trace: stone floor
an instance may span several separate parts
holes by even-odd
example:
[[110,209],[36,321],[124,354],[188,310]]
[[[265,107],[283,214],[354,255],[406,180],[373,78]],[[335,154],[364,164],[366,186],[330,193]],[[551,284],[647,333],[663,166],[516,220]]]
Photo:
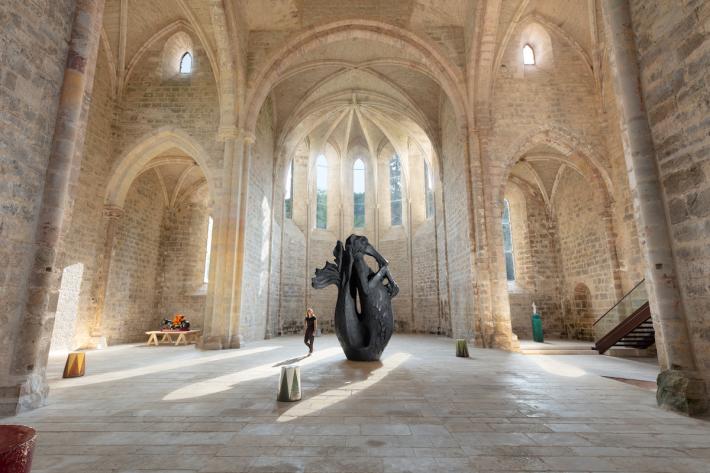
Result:
[[60,360],[52,361],[52,389],[47,407],[2,422],[31,424],[40,431],[33,472],[127,472],[131,471],[230,472],[482,472],[486,471],[643,472],[710,472],[710,422],[679,416],[656,407],[653,392],[603,377],[651,377],[656,368],[651,364],[599,356],[528,356],[491,350],[471,349],[471,359],[455,358],[453,340],[443,338],[395,335],[381,363],[353,363],[345,360],[334,336],[317,337],[315,355],[301,360],[304,397],[299,403],[276,403],[275,398],[279,366],[304,354],[305,348],[298,337],[287,337],[251,344],[240,350],[201,353],[192,347],[119,346],[87,354],[87,376],[62,381]]

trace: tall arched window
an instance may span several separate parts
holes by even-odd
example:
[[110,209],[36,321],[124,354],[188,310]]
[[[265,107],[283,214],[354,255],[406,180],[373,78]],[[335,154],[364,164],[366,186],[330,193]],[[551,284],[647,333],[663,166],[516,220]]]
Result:
[[390,179],[390,190],[391,212],[391,226],[402,225],[402,194],[401,171],[401,161],[398,155],[394,154],[389,163]]
[[425,202],[426,210],[426,218],[428,219],[432,217],[434,213],[434,200],[433,185],[431,173],[429,166],[426,160],[427,159],[423,159],[424,167]]
[[513,250],[512,231],[510,219],[510,211],[508,199],[504,199],[504,204],[502,220],[503,234],[503,243],[505,258],[507,281],[515,281],[515,271]]
[[284,206],[285,218],[291,219],[293,215],[293,168],[294,164],[292,159],[289,165],[285,183],[284,202]]
[[327,229],[327,204],[328,182],[328,164],[324,155],[320,155],[317,159],[316,164],[316,227],[322,229]]
[[207,237],[205,257],[204,266],[204,270],[203,281],[206,285],[209,280],[209,273],[211,254],[212,233],[213,229],[213,218],[208,216],[208,222]]
[[523,61],[524,65],[535,65],[535,54],[533,49],[529,44],[525,44],[523,48]]
[[365,225],[365,166],[362,160],[358,158],[353,165],[353,202],[354,220],[353,224],[354,228],[363,228]]
[[180,59],[180,63],[179,70],[181,74],[187,74],[191,73],[192,69],[192,56],[189,52],[185,52]]

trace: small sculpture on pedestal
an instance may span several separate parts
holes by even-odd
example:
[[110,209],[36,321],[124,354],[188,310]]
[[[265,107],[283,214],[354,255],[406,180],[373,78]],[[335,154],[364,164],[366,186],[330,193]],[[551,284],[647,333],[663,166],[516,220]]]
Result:
[[[393,332],[394,326],[394,316],[391,299],[397,295],[399,288],[390,274],[387,260],[373,248],[366,237],[357,235],[349,235],[343,248],[342,241],[338,241],[334,250],[335,263],[327,262],[323,269],[316,269],[311,285],[317,290],[332,284],[338,285],[338,296],[335,311],[335,332],[347,358],[354,361],[375,361],[379,359]],[[373,257],[379,266],[377,272],[373,271],[364,259],[366,255]]]

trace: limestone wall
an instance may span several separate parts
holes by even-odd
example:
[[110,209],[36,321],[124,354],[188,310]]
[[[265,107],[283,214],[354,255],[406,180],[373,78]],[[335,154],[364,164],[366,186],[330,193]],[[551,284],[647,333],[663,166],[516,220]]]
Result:
[[204,280],[205,256],[210,213],[207,205],[206,190],[203,186],[202,191],[188,201],[181,204],[176,208],[164,210],[160,242],[160,260],[156,283],[160,297],[155,315],[160,319],[170,319],[176,314],[182,314],[191,324],[191,328],[199,329],[203,327],[204,312],[207,286]]
[[146,337],[144,331],[159,328],[161,318],[157,312],[160,287],[157,282],[160,271],[160,257],[161,233],[165,207],[157,191],[159,184],[154,174],[149,172],[142,175],[134,182],[128,195],[124,209],[125,213],[119,222],[108,281],[103,321],[103,329],[110,344],[144,341]]
[[[88,119],[85,143],[75,194],[71,223],[66,229],[61,262],[63,269],[78,264],[83,267],[78,304],[73,307],[71,317],[77,321],[73,329],[69,330],[65,325],[67,321],[62,318],[55,319],[55,332],[64,332],[68,338],[63,343],[69,349],[73,349],[86,345],[94,319],[96,306],[92,300],[92,289],[102,254],[105,235],[105,220],[103,216],[103,208],[106,187],[112,159],[113,141],[112,130],[115,108],[115,102],[109,68],[104,49],[100,48],[94,81],[92,101]],[[64,288],[64,282],[61,283],[60,294]]]
[[710,138],[708,134],[710,93],[708,82],[708,61],[710,50],[707,29],[710,12],[707,2],[680,0],[675,2],[631,0],[632,18],[638,52],[643,96],[656,150],[659,170],[670,220],[672,241],[681,293],[696,360],[701,370],[710,371],[710,286],[708,282],[708,269],[710,265],[708,234],[710,227],[710,161],[708,157]]
[[166,77],[163,70],[164,50],[168,37],[151,45],[133,68],[125,86],[125,90],[119,102],[115,127],[115,146],[113,157],[116,159],[143,139],[152,131],[163,128],[173,128],[183,131],[200,144],[207,152],[208,165],[216,170],[220,169],[223,156],[223,145],[217,138],[217,131],[219,124],[219,103],[214,75],[204,49],[198,39],[188,32],[181,31],[175,34],[187,34],[192,38],[193,48],[192,73]]
[[[206,164],[212,167],[221,167],[223,145],[215,139],[219,113],[215,83],[205,52],[194,37],[192,74],[167,78],[164,74],[165,45],[172,35],[154,43],[136,63],[120,96],[116,98],[105,49],[99,51],[92,101],[71,223],[66,233],[62,265],[83,264],[83,274],[75,317],[76,323],[70,344],[74,347],[86,345],[96,309],[93,292],[97,268],[105,240],[105,221],[102,215],[107,183],[117,161],[142,139],[149,141],[154,130],[170,128],[186,133],[207,151]],[[157,328],[161,320],[178,312],[185,314],[195,327],[202,326],[205,298],[202,282],[208,211],[208,187],[203,187],[201,200],[185,202],[170,210],[161,190],[163,185],[157,180],[153,171],[148,171],[129,190],[115,245],[103,319],[105,329],[115,331],[109,338],[110,343],[144,340],[144,329]],[[167,155],[184,155],[183,151],[173,148]],[[146,231],[148,241],[138,244]],[[57,329],[66,333],[63,326]],[[147,228],[139,228],[147,222]]]
[[244,275],[241,310],[240,333],[244,340],[255,340],[264,338],[266,327],[268,296],[270,282],[269,263],[271,256],[271,241],[273,162],[273,135],[269,103],[267,102],[260,115],[249,173],[249,183],[247,205],[244,264]]
[[513,332],[522,339],[532,339],[531,312],[534,301],[542,318],[545,336],[552,338],[559,338],[566,335],[563,326],[562,302],[560,288],[562,278],[560,266],[557,230],[556,223],[537,190],[531,189],[525,184],[518,185],[509,182],[506,191],[506,197],[510,205],[511,230],[514,254],[515,281],[508,281],[508,288]]
[[449,300],[452,333],[455,338],[469,338],[473,336],[474,309],[473,296],[471,246],[469,227],[469,205],[462,197],[468,195],[466,184],[467,174],[465,170],[467,166],[464,145],[464,138],[460,125],[457,121],[450,103],[444,101],[441,111],[441,132],[443,173],[442,180],[444,214],[446,221],[446,266],[448,270]]
[[437,246],[434,222],[432,218],[418,227],[412,237],[412,251],[413,283],[414,287],[412,316],[414,331],[432,334],[448,334],[451,326],[446,326],[440,315],[438,282],[439,276],[436,250]]
[[28,277],[33,257],[33,245],[47,162],[53,135],[58,101],[67,55],[67,45],[72,27],[74,0],[42,0],[30,3],[22,0],[8,0],[0,3],[0,65],[0,127],[2,138],[0,149],[0,203],[0,298],[4,308],[0,317],[0,386],[6,386],[5,381],[12,358],[13,345],[12,340],[24,307]]
[[[614,285],[612,256],[610,252],[608,237],[604,222],[605,203],[602,189],[592,187],[584,177],[570,170],[566,170],[557,192],[553,205],[558,227],[560,251],[560,265],[563,275],[563,298],[565,302],[565,319],[567,335],[573,338],[592,339],[591,323],[613,306],[618,299]],[[591,314],[584,320],[577,320],[572,311],[575,287],[582,283],[591,291]]]

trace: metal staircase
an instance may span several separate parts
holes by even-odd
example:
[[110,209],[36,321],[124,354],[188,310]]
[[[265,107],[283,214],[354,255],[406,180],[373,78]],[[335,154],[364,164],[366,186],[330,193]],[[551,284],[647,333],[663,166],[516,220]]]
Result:
[[645,289],[643,280],[594,323],[593,327],[595,339],[595,349],[601,354],[613,347],[619,347],[641,349],[646,349],[655,343],[655,334],[651,319],[650,309]]

